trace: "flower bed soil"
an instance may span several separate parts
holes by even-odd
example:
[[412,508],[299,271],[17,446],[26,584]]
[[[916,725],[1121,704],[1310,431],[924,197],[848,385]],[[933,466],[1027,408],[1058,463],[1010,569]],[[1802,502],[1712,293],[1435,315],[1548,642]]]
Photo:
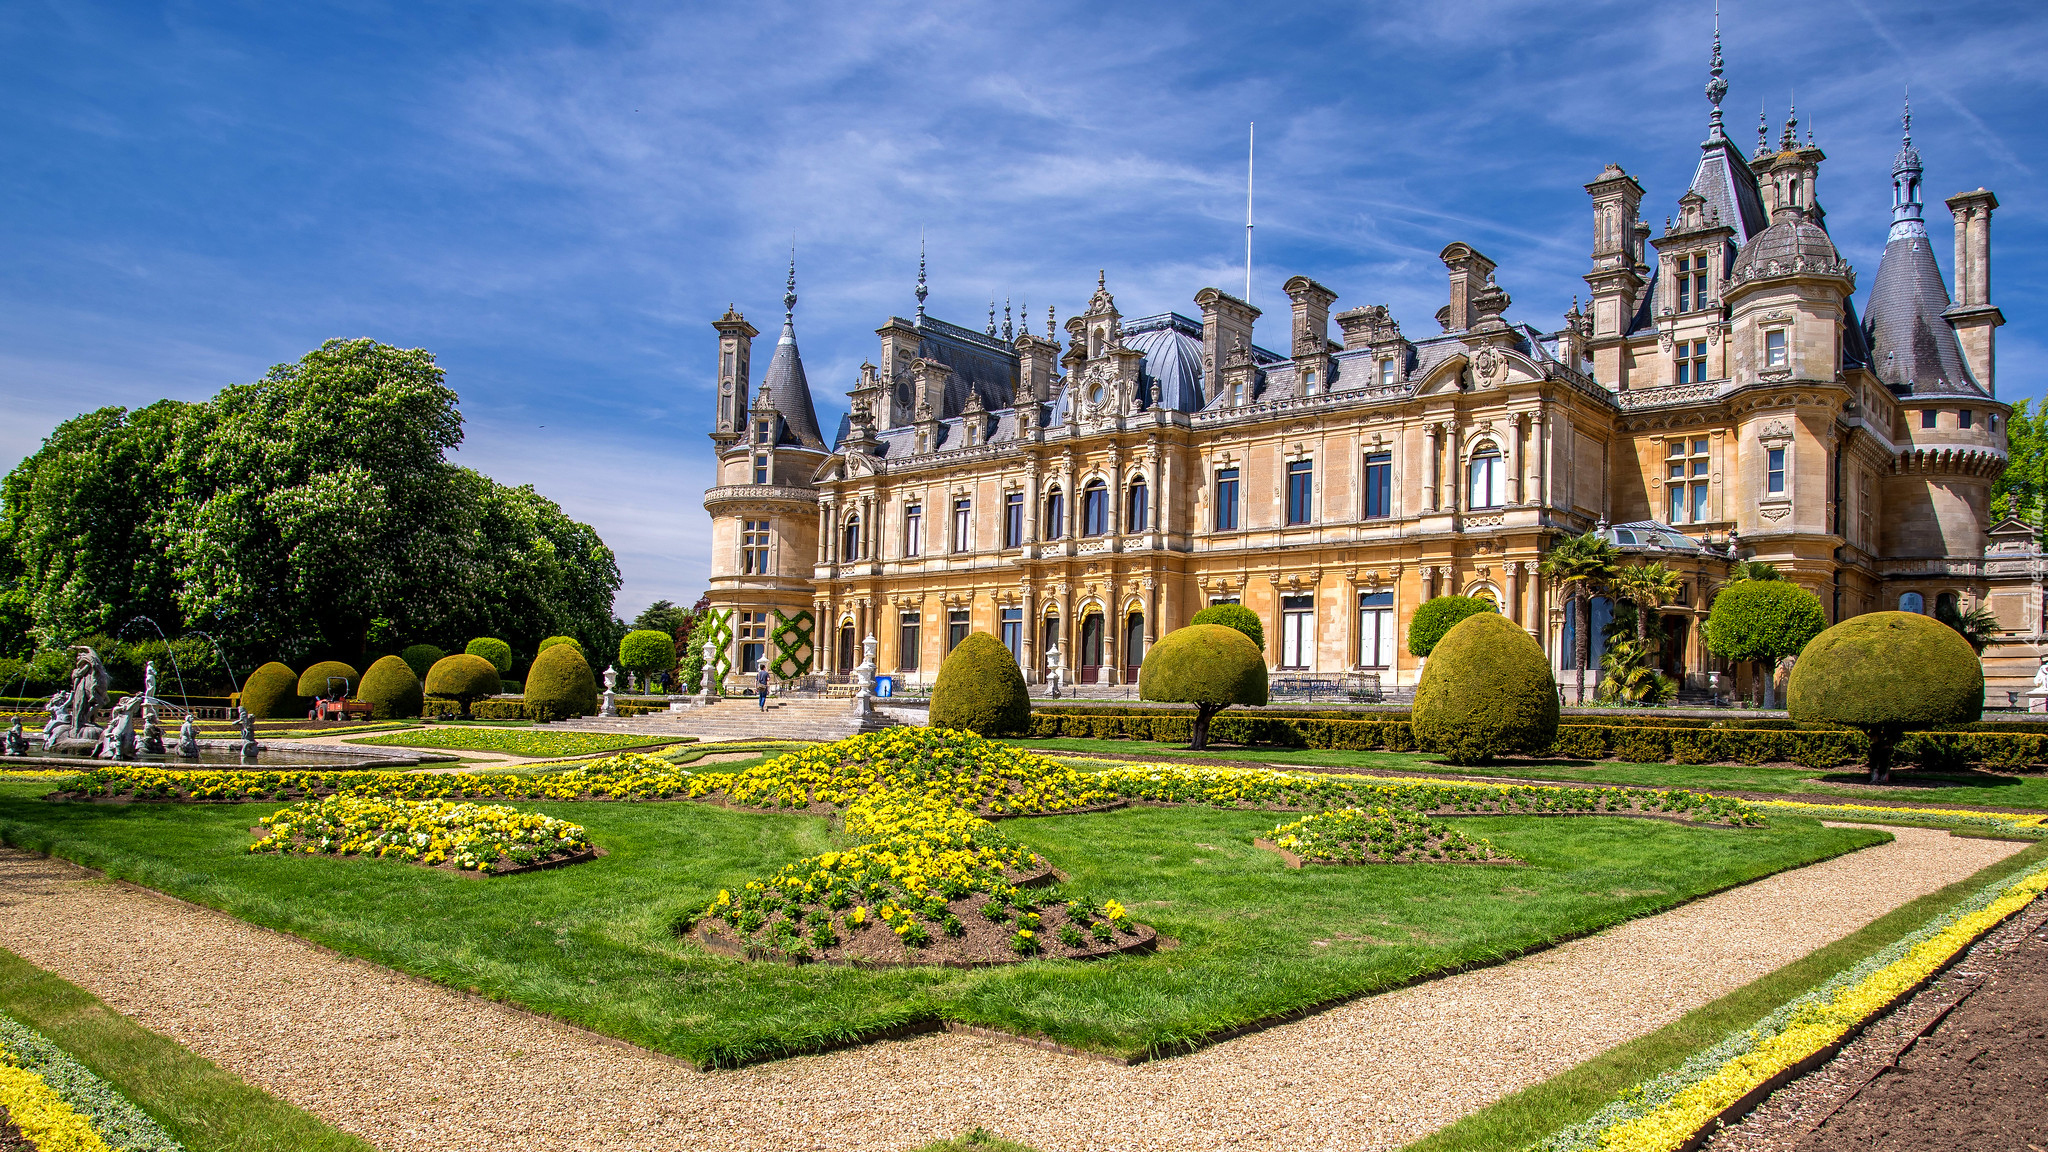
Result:
[[1299,869],[1308,866],[1416,865],[1427,864],[1488,865],[1523,866],[1525,861],[1508,857],[1476,859],[1439,858],[1424,854],[1398,859],[1361,858],[1347,859],[1307,859],[1264,838],[1256,838],[1253,842],[1255,848],[1272,852],[1281,857],[1290,869]]
[[20,1130],[12,1121],[8,1110],[4,1105],[0,1105],[0,1152],[37,1152],[35,1145],[27,1140]]
[[[987,894],[976,893],[948,902],[947,910],[961,922],[961,935],[948,937],[934,924],[926,924],[932,942],[922,947],[911,947],[877,917],[870,917],[865,928],[845,931],[843,916],[832,917],[840,942],[822,948],[811,942],[806,953],[790,954],[746,938],[723,920],[707,917],[698,920],[686,933],[687,938],[712,951],[746,960],[790,963],[824,963],[863,967],[983,967],[1041,959],[1095,960],[1123,954],[1154,951],[1160,944],[1154,928],[1129,921],[1130,932],[1113,930],[1109,941],[1098,941],[1085,927],[1078,947],[1060,942],[1059,928],[1069,922],[1066,906],[1052,903],[1039,909],[1040,927],[1034,931],[1039,949],[1030,955],[1018,952],[1011,943],[1016,933],[1014,918],[997,925],[984,917],[980,909],[991,900]],[[756,935],[768,933],[784,916],[778,912]]]
[[[1661,820],[1692,827],[1740,828],[1730,820],[1700,820],[1681,814],[1630,809],[1592,809],[1557,811],[1531,810],[1490,802],[1469,807],[1443,807],[1407,810],[1416,815],[1442,818],[1500,816],[1536,817],[1596,817],[1605,816]],[[1328,804],[1290,805],[1239,801],[1231,804],[1218,804],[1195,801],[1178,802],[1135,799],[1123,803],[1128,805],[1169,808],[1203,806],[1229,810],[1284,812],[1312,812],[1328,809]],[[1048,813],[1045,815],[1062,815],[1066,813]]]
[[[449,872],[474,878],[497,877],[559,868],[591,861],[609,855],[608,850],[594,846],[579,852],[556,854],[530,864],[505,867],[495,867],[488,873],[473,869],[461,869],[449,860],[432,866],[416,861],[400,861],[418,867]],[[306,842],[305,837],[293,837],[292,851],[282,851],[275,854],[338,858],[346,856],[358,856],[363,854],[307,853],[301,851]],[[261,825],[250,827],[251,833],[260,837],[270,835],[271,829]],[[0,1144],[0,1152],[6,1152],[5,1146]]]

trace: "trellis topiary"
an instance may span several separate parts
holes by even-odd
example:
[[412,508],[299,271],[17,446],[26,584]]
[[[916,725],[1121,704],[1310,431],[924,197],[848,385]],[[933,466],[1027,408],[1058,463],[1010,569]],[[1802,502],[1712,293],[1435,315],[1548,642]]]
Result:
[[685,691],[694,692],[700,689],[703,677],[702,648],[707,641],[713,644],[717,662],[714,672],[714,686],[722,685],[731,667],[731,610],[710,608],[697,615],[685,650],[681,653],[680,673]]
[[490,637],[480,637],[470,641],[465,650],[466,654],[478,656],[490,662],[493,667],[500,676],[508,674],[512,666],[512,650],[509,644],[504,641]]
[[780,680],[789,681],[808,674],[811,669],[815,653],[814,642],[814,617],[809,610],[800,610],[792,615],[786,615],[778,609],[775,613],[776,624],[770,636],[776,650],[770,669]]
[[1482,612],[1464,618],[1443,635],[1424,669],[1416,691],[1411,721],[1417,746],[1456,764],[1482,763],[1494,757],[1512,752],[1540,752],[1557,740],[1559,701],[1556,681],[1540,647],[1525,630],[1495,612]]
[[372,705],[372,717],[377,720],[417,717],[422,711],[423,693],[421,682],[401,656],[385,656],[373,663],[363,676],[357,692],[357,698]]
[[245,681],[240,696],[240,706],[258,720],[299,715],[305,710],[297,691],[298,675],[283,663],[271,662],[258,667]]
[[572,644],[559,644],[542,650],[527,675],[524,697],[526,704],[547,709],[552,720],[591,714],[597,709],[597,690],[595,677],[579,646]]
[[1976,722],[1982,715],[1984,680],[1981,660],[1961,634],[1939,620],[1916,613],[1885,611],[1853,617],[1823,631],[1805,646],[1792,672],[1787,691],[1790,718],[1799,723],[1838,724],[1861,729],[1869,739],[1868,764],[1871,784],[1889,783],[1893,750],[1906,731]]
[[456,700],[460,704],[465,719],[472,701],[498,693],[501,687],[501,681],[497,671],[490,661],[480,656],[465,653],[447,656],[433,666],[425,682],[426,695]]
[[300,675],[296,684],[297,696],[304,698],[315,698],[329,695],[332,681],[339,681],[338,688],[343,697],[348,697],[359,682],[358,672],[351,666],[341,661],[323,661],[313,665]]
[[929,722],[932,727],[967,730],[986,737],[1024,735],[1030,724],[1029,694],[1013,654],[988,633],[971,633],[944,658],[932,691]]

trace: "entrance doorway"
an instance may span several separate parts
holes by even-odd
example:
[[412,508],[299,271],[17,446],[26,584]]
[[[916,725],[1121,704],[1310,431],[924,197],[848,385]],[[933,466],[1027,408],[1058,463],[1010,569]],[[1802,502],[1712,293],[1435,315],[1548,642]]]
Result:
[[1086,615],[1082,621],[1080,642],[1079,665],[1079,682],[1087,684],[1099,683],[1105,638],[1105,621],[1103,615],[1098,612]]
[[843,673],[850,673],[857,664],[854,654],[855,650],[855,628],[850,624],[844,624],[840,630],[838,642],[838,658],[836,671]]
[[1127,617],[1122,652],[1125,663],[1125,683],[1134,683],[1138,678],[1144,655],[1144,618],[1142,613],[1133,612]]

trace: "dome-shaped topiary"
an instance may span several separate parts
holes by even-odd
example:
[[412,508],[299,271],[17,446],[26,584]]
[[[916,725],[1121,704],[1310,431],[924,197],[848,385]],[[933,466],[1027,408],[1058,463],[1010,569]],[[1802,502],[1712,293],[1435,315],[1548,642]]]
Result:
[[418,679],[423,682],[434,665],[448,655],[443,649],[431,644],[421,643],[406,647],[399,654]]
[[1909,612],[1883,611],[1849,618],[1825,630],[1804,647],[1790,677],[1787,690],[1789,715],[1795,722],[1845,725],[1864,731],[1870,742],[1868,761],[1872,783],[1888,783],[1893,749],[1904,731],[1975,722],[1982,714],[1984,686],[1982,662],[1966,640],[1951,627],[1931,617]]
[[1445,595],[1428,600],[1416,609],[1410,621],[1408,647],[1411,654],[1427,658],[1452,627],[1466,618],[1480,613],[1498,611],[1493,602],[1484,598],[1459,595]]
[[578,645],[571,643],[544,648],[535,660],[524,683],[525,703],[546,709],[550,720],[587,715],[597,711],[598,690],[595,676]]
[[587,663],[587,656],[580,642],[576,638],[564,635],[547,637],[541,641],[537,649],[537,654],[557,645],[566,644],[574,646],[580,654],[584,655]]
[[1028,692],[1014,657],[1000,642],[986,633],[971,633],[944,658],[932,691],[929,723],[934,727],[964,729],[988,737],[1025,734],[1029,728],[1031,709]]
[[401,656],[387,655],[374,662],[363,676],[356,694],[357,698],[373,706],[372,717],[377,720],[418,717],[422,711],[423,691],[420,680]]
[[245,680],[240,697],[241,707],[258,719],[295,716],[307,710],[297,691],[298,675],[283,663],[269,662],[258,668]]
[[676,665],[676,652],[674,637],[667,632],[643,629],[629,632],[621,639],[618,656],[620,667],[630,672],[645,674],[668,671]]
[[500,676],[510,672],[512,665],[512,651],[510,645],[501,640],[488,637],[481,637],[470,641],[465,650],[466,654],[478,656],[488,661]]
[[297,695],[303,698],[315,698],[329,696],[331,692],[337,692],[342,699],[348,697],[359,681],[358,673],[351,665],[338,661],[322,661],[311,666],[299,676],[296,686]]
[[500,676],[490,661],[480,656],[465,653],[445,657],[430,669],[424,688],[427,695],[452,699],[459,702],[466,718],[472,701],[497,693],[501,687]]
[[1541,751],[1555,742],[1560,710],[1556,680],[1540,647],[1525,630],[1493,611],[1472,615],[1454,625],[1435,646],[1416,689],[1411,720],[1417,746],[1456,764],[1480,763],[1505,753]]
[[1827,627],[1824,608],[1816,595],[1788,581],[1745,579],[1724,586],[1715,597],[1704,629],[1707,651],[1728,660],[1754,662],[1764,690],[1764,707],[1774,707],[1776,666],[1781,659],[1797,655]]
[[1257,613],[1240,604],[1219,604],[1209,606],[1197,611],[1189,621],[1190,625],[1220,625],[1235,629],[1249,638],[1256,649],[1263,653],[1264,649],[1263,623]]
[[1140,670],[1140,697],[1145,700],[1194,704],[1198,707],[1190,745],[1197,750],[1206,747],[1209,724],[1216,712],[1233,704],[1262,705],[1268,701],[1268,679],[1262,651],[1242,630],[1225,623],[1196,623],[1174,631],[1157,641],[1146,655]]

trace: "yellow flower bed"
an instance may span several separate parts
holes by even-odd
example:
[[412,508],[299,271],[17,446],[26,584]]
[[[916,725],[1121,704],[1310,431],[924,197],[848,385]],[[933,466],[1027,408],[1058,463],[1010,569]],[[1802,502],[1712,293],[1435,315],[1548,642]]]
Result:
[[1407,863],[1505,861],[1513,859],[1483,839],[1472,839],[1446,824],[1402,810],[1383,807],[1361,809],[1356,807],[1327,811],[1276,826],[1269,838],[1276,846],[1315,863]]
[[500,805],[377,798],[343,794],[295,805],[261,819],[270,832],[247,849],[252,852],[391,856],[429,866],[448,864],[458,869],[487,873],[523,867],[591,849],[583,827],[537,813],[528,813]]
[[816,802],[842,808],[872,789],[915,791],[948,804],[990,815],[1055,812],[1104,804],[1117,798],[1086,775],[1039,755],[961,730],[897,727],[793,752],[724,779],[724,793],[734,803],[759,807],[806,808]]
[[2048,827],[2048,814],[2006,813],[1981,810],[1864,805],[1848,803],[1825,804],[1784,800],[1759,800],[1757,804],[1800,811],[1804,815],[1826,816],[1831,813],[1861,816],[1917,817],[2003,828],[2023,829]]
[[110,1152],[108,1145],[93,1129],[86,1117],[71,1107],[37,1073],[0,1062],[0,1104],[23,1135],[39,1152]]
[[344,793],[416,800],[445,799],[561,800],[600,798],[619,800],[695,799],[719,788],[729,775],[693,773],[656,756],[629,752],[555,772],[527,775],[509,774],[340,771],[176,771],[142,767],[107,768],[76,776],[63,791],[86,797],[209,802],[246,802]]

